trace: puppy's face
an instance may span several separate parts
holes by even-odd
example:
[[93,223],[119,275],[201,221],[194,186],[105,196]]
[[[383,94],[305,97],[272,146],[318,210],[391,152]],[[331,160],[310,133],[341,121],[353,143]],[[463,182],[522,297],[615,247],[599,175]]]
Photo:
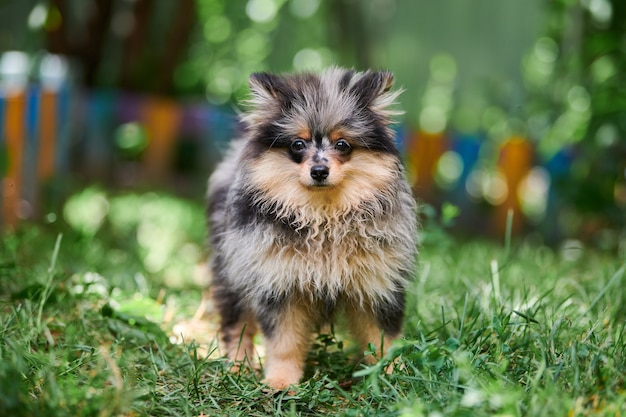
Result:
[[248,129],[249,142],[246,154],[253,183],[256,188],[281,200],[292,198],[295,192],[329,196],[351,187],[354,194],[365,188],[375,188],[380,186],[379,182],[389,180],[394,174],[398,159],[398,152],[393,141],[393,132],[389,129],[390,117],[394,112],[388,109],[398,94],[389,92],[393,79],[389,72],[371,72],[361,73],[333,68],[319,75],[307,74],[280,76],[268,74],[255,74],[251,77],[252,101],[254,109],[243,117]]
[[350,138],[340,128],[327,133],[319,132],[313,133],[309,130],[304,130],[291,141],[287,150],[287,154],[292,163],[291,168],[297,171],[297,177],[300,184],[311,191],[319,191],[338,186],[343,182],[345,175],[344,165],[350,162],[354,147],[354,140]]

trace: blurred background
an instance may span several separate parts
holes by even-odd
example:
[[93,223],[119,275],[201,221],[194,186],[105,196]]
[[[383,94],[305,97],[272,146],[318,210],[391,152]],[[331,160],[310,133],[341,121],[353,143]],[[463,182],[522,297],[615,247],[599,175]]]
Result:
[[[388,68],[396,74],[396,85],[405,89],[399,106],[406,112],[395,127],[416,196],[424,203],[423,215],[462,236],[501,237],[510,232],[545,244],[589,244],[611,252],[626,253],[626,4],[621,0],[428,1],[419,0],[0,0],[0,172],[2,176],[0,225],[11,230],[27,220],[42,223],[64,222],[93,234],[106,216],[122,225],[151,217],[140,210],[158,189],[200,202],[207,178],[231,137],[238,132],[239,101],[247,96],[247,76],[256,71],[318,70],[331,65],[366,68]],[[187,222],[185,209],[162,200],[158,202]],[[160,237],[147,234],[146,242]],[[201,216],[193,221],[203,227]]]

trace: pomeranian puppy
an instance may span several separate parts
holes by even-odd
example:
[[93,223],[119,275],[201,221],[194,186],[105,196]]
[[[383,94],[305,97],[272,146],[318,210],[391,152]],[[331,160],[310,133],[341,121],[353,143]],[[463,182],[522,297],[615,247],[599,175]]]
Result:
[[226,356],[237,363],[253,356],[253,337],[259,327],[264,337],[266,353],[264,367],[265,383],[276,389],[283,389],[300,381],[314,332],[340,312],[346,315],[350,330],[364,348],[371,342],[380,354],[400,335],[405,303],[405,291],[415,273],[417,228],[416,203],[408,186],[390,122],[399,113],[391,108],[400,92],[391,90],[394,75],[386,71],[359,72],[331,67],[320,74],[306,73],[283,75],[257,73],[250,76],[251,109],[241,117],[245,127],[244,137],[234,142],[228,155],[211,176],[208,189],[210,238],[212,246],[213,298],[221,317],[221,337]]

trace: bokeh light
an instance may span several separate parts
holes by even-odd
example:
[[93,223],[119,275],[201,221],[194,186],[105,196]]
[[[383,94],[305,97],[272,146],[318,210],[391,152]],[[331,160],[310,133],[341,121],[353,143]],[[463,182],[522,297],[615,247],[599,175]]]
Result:
[[87,236],[93,236],[101,227],[109,209],[109,204],[105,193],[99,189],[94,187],[90,187],[85,189],[81,192],[70,197],[64,206],[63,215],[66,222],[74,229]]
[[253,28],[249,28],[240,32],[237,36],[235,46],[238,57],[245,62],[261,62],[268,54],[270,50],[269,40],[266,34]]
[[536,42],[531,52],[523,61],[524,76],[527,82],[533,86],[540,87],[547,85],[552,78],[559,52],[559,48],[557,44],[552,38],[546,37],[541,37]]
[[0,58],[0,77],[1,87],[4,93],[11,94],[22,90],[26,87],[31,66],[31,63],[28,54],[17,51],[10,51],[2,54]]
[[294,69],[299,71],[310,70],[319,70],[323,67],[323,62],[321,54],[317,51],[310,48],[306,48],[301,50],[296,53],[293,59],[293,65]]
[[318,9],[320,4],[320,0],[291,0],[290,5],[290,10],[293,15],[301,19],[307,19],[311,17],[316,13]]
[[469,174],[466,180],[465,188],[468,195],[475,201],[480,201],[483,197],[482,186],[484,174],[482,169],[473,169]]
[[430,78],[422,98],[422,108],[419,115],[419,125],[422,131],[431,134],[441,133],[446,129],[453,105],[453,100],[454,82],[456,75],[456,63],[453,57],[448,54],[438,54],[431,59],[430,64]]
[[125,155],[134,157],[139,155],[148,145],[148,140],[146,132],[143,126],[136,122],[131,122],[120,125],[115,132],[115,141],[118,147]]
[[590,104],[590,99],[589,95],[587,91],[584,87],[578,85],[574,85],[569,91],[567,95],[567,99],[570,107],[573,111],[578,112],[585,112],[589,110]]
[[229,38],[232,32],[232,25],[230,20],[226,16],[222,15],[213,16],[204,23],[204,35],[207,40],[212,43],[220,43],[224,41]]
[[419,123],[422,130],[428,133],[434,134],[439,133],[444,131],[447,125],[447,118],[444,109],[437,106],[427,106],[422,109],[419,118]]
[[534,223],[537,223],[543,219],[546,213],[551,182],[549,173],[544,167],[533,167],[527,174],[520,183],[517,191],[522,211],[525,216]]
[[584,247],[583,243],[579,240],[575,239],[567,239],[561,244],[560,251],[561,257],[566,261],[572,262],[578,260],[583,255],[584,251]]
[[498,170],[488,171],[483,178],[482,191],[485,200],[492,205],[496,206],[502,204],[506,199],[509,192],[505,176]]
[[595,136],[595,140],[598,145],[602,147],[609,147],[617,143],[619,139],[619,130],[614,124],[610,123],[606,123],[601,126],[597,129]]
[[613,6],[609,0],[581,0],[581,2],[589,11],[594,21],[598,26],[603,27],[609,24],[612,18],[613,12]]
[[617,73],[617,69],[613,58],[609,55],[605,55],[600,57],[592,63],[591,72],[594,82],[598,84],[601,84],[606,82],[610,79]]
[[454,82],[457,74],[457,67],[455,59],[450,54],[436,54],[430,62],[430,73],[433,80],[444,85],[448,85]]
[[437,183],[441,188],[446,189],[452,188],[456,185],[464,170],[464,164],[462,158],[457,152],[451,151],[446,151],[440,158],[436,167],[435,179]]
[[502,204],[506,199],[509,193],[505,175],[497,169],[476,168],[471,171],[466,180],[465,188],[469,196],[476,201],[483,200],[494,206]]
[[69,65],[67,58],[53,54],[45,54],[41,60],[39,68],[39,75],[43,88],[47,90],[51,90],[55,91],[60,89],[68,80],[69,76]]
[[266,23],[271,21],[275,16],[278,10],[278,6],[274,0],[249,0],[246,6],[246,13],[251,20],[258,23]]
[[33,30],[43,27],[46,21],[48,13],[48,9],[45,4],[39,3],[34,6],[29,15],[27,23],[29,28]]

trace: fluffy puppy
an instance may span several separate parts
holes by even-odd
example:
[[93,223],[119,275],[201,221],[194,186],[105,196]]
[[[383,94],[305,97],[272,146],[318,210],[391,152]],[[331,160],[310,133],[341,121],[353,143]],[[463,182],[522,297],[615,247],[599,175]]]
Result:
[[272,388],[283,389],[300,381],[313,333],[338,312],[345,312],[352,333],[364,347],[371,342],[381,351],[400,335],[405,302],[405,290],[414,274],[417,236],[416,205],[406,180],[390,123],[395,112],[390,108],[399,93],[391,91],[394,76],[388,71],[357,72],[332,67],[321,74],[304,73],[285,75],[258,73],[250,76],[251,110],[242,116],[245,127],[244,137],[234,142],[229,154],[210,177],[208,194],[210,239],[212,246],[213,296],[221,317],[221,338],[228,357],[236,363],[254,355],[252,339],[258,328],[263,332],[266,347],[265,382]]

